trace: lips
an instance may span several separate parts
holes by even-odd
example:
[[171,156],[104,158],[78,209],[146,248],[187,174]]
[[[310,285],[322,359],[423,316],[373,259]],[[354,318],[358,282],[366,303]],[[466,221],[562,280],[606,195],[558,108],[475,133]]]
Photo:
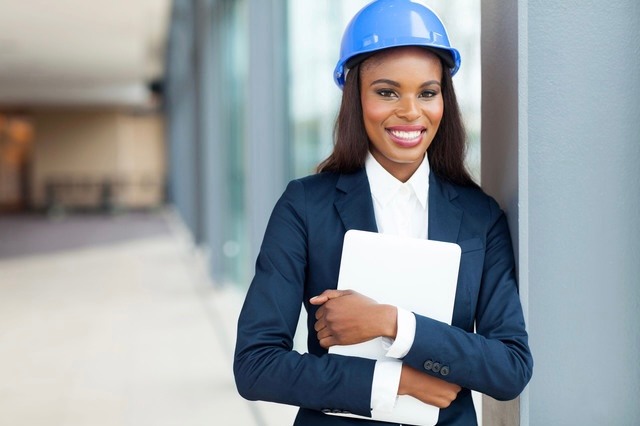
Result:
[[397,145],[404,148],[410,148],[418,145],[422,140],[423,133],[427,130],[422,126],[393,126],[385,129],[391,140]]

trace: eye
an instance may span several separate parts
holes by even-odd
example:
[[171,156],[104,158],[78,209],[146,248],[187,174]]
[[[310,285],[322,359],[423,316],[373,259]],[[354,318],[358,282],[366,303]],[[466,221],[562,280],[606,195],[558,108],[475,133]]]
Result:
[[439,91],[435,90],[424,90],[424,91],[420,93],[419,97],[424,98],[431,98],[437,96],[439,93]]
[[387,98],[395,97],[395,95],[396,95],[394,91],[389,89],[378,89],[380,90],[376,90],[376,92],[379,96]]

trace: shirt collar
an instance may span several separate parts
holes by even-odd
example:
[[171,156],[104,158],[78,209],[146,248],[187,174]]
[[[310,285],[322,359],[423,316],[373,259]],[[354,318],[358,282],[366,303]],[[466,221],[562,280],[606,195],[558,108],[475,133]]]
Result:
[[397,192],[401,186],[406,185],[413,191],[421,205],[425,210],[427,207],[430,169],[427,154],[418,168],[406,183],[401,182],[383,168],[369,151],[365,163],[365,167],[372,195],[383,205],[387,204]]

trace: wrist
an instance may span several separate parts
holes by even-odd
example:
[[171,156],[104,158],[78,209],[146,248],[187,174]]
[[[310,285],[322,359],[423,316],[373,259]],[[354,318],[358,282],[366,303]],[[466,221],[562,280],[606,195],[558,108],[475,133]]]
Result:
[[403,363],[402,365],[401,374],[400,380],[398,388],[398,395],[411,395],[411,391],[412,377],[413,372],[410,367]]
[[380,316],[381,320],[379,323],[381,325],[380,336],[395,339],[397,335],[397,308],[392,305],[388,305],[382,304],[378,306],[380,306],[381,312]]

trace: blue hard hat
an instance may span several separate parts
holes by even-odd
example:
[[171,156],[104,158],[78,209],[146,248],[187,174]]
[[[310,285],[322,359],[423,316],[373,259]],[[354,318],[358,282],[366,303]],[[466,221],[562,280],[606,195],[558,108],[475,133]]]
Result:
[[445,28],[439,17],[430,9],[423,5],[410,0],[375,0],[367,5],[356,14],[349,23],[344,33],[341,44],[340,57],[334,72],[334,80],[339,87],[343,88],[347,70],[377,51],[388,48],[403,46],[421,46],[427,48],[439,56],[452,75],[456,73],[460,66],[461,59],[458,50],[450,46],[449,39]]

